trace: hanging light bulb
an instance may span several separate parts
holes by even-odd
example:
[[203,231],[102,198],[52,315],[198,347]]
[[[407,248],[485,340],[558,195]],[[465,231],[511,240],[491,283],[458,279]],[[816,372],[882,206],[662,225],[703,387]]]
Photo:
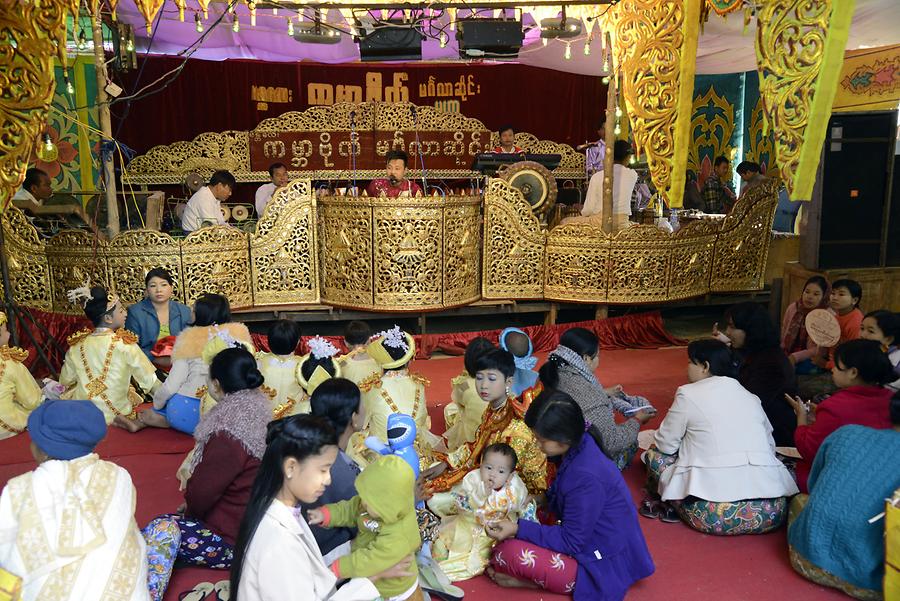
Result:
[[548,44],[548,38],[544,37],[541,38],[542,44],[545,48]]
[[621,129],[618,123],[617,123],[614,129],[614,133],[616,136],[620,135],[621,131]]
[[78,34],[77,45],[77,49],[82,52],[86,47],[86,38],[83,28]]
[[44,133],[42,142],[38,147],[36,152],[40,160],[48,163],[52,163],[58,159],[58,149],[56,145],[53,141],[49,133]]
[[240,32],[240,22],[237,14],[233,15],[232,30],[235,34]]
[[288,26],[287,31],[288,35],[293,37],[294,35],[294,28],[293,19],[290,17],[288,17]]
[[69,78],[67,72],[65,75],[64,73],[65,88],[67,95],[74,95],[75,91],[74,87]]
[[609,56],[609,52],[607,48],[604,53],[603,64],[603,68],[602,66],[603,71],[607,73],[611,71],[610,66]]
[[248,5],[250,16],[250,24],[252,27],[256,27],[256,4],[253,2],[249,2]]
[[615,114],[616,118],[620,118],[622,115],[623,114],[621,108],[618,106],[616,106],[615,110]]
[[127,53],[128,52],[133,52],[135,48],[134,45],[133,38],[129,37],[126,42],[125,48]]
[[583,52],[585,56],[590,56],[591,52],[591,44],[590,40],[587,40],[584,45],[584,47]]
[[199,13],[195,13],[195,28],[198,33],[203,33],[204,29],[204,27]]
[[441,32],[439,39],[440,41],[440,48],[444,48],[447,46],[448,42],[448,36],[445,32]]
[[571,48],[571,44],[567,42],[566,45],[565,49],[564,58],[567,60],[571,60],[572,56]]
[[276,7],[275,9],[274,7],[272,13],[274,17],[278,15],[278,8]]
[[608,85],[610,81],[610,77],[606,76],[602,78],[602,82],[604,85]]

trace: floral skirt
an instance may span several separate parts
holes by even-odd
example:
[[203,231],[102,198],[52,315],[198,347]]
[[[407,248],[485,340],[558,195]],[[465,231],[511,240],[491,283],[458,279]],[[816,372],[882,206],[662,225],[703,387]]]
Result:
[[176,563],[194,566],[202,566],[217,569],[230,569],[233,553],[232,546],[200,522],[177,514],[167,514],[154,519],[142,530],[147,546],[148,574],[148,584],[151,600],[162,601]]
[[[760,534],[772,531],[782,526],[787,519],[788,499],[784,497],[769,499],[750,499],[731,502],[714,502],[692,497],[683,500],[671,502],[679,516],[689,527],[704,533],[713,535],[732,536],[746,534]],[[650,448],[644,455],[644,461],[648,471],[647,490],[653,492],[658,491],[660,474],[677,461],[677,455],[668,455]]]
[[575,587],[578,564],[576,560],[570,556],[552,551],[534,544],[516,539],[508,539],[495,546],[491,554],[490,565],[495,571],[518,579],[532,582],[548,592],[565,595],[571,595]]

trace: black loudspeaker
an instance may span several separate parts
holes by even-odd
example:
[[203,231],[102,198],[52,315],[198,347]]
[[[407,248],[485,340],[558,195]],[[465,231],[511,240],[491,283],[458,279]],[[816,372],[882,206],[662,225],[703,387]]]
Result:
[[522,45],[524,37],[521,20],[487,19],[467,19],[459,22],[456,35],[459,45],[459,53],[461,58],[468,58],[485,55],[489,58],[516,58]]
[[[885,266],[891,254],[894,261],[900,261],[900,242],[897,238],[900,204],[891,201],[890,184],[893,171],[897,117],[896,111],[860,113],[838,113],[831,116],[824,148],[820,182],[822,190],[820,220],[818,235],[818,269],[878,267]],[[889,217],[893,217],[893,228],[888,227]],[[889,248],[896,248],[894,253],[889,252]]]
[[363,62],[384,60],[399,61],[416,61],[422,59],[422,35],[415,25],[396,20],[389,20],[390,26],[379,27],[359,39],[360,58]]

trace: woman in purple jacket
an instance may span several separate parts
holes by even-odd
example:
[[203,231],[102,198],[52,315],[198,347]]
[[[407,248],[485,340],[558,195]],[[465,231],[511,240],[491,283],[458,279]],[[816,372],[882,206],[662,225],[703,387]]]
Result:
[[536,398],[526,413],[525,422],[533,432],[544,453],[551,458],[561,458],[556,479],[546,494],[549,509],[559,521],[551,526],[523,520],[517,523],[506,520],[488,526],[488,535],[500,542],[493,550],[488,574],[501,586],[542,588],[554,593],[573,594],[576,601],[619,601],[633,583],[652,574],[655,568],[639,525],[632,497],[617,466],[603,454],[592,435],[584,435],[587,429],[581,408],[568,394],[558,391],[545,391]]

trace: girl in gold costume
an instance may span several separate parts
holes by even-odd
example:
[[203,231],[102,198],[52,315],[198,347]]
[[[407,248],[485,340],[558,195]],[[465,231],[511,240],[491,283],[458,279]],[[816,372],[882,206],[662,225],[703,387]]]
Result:
[[366,347],[371,337],[371,329],[364,321],[351,321],[345,329],[344,340],[349,352],[338,359],[344,378],[351,380],[358,385],[362,382],[372,377],[380,377],[383,371],[379,363],[366,353]]
[[310,353],[301,359],[296,372],[296,376],[305,392],[300,400],[290,413],[284,413],[284,415],[291,415],[301,413],[307,413],[311,412],[310,398],[319,385],[329,379],[343,377],[340,365],[334,358],[339,351],[332,343],[318,335],[309,341]]
[[444,409],[444,413],[446,430],[444,436],[447,442],[447,447],[450,451],[454,451],[464,444],[473,441],[484,412],[488,403],[481,398],[477,389],[475,376],[476,372],[475,364],[478,357],[496,347],[487,338],[477,337],[470,341],[466,348],[464,359],[464,371],[451,380],[451,401]]
[[83,288],[71,291],[68,296],[72,302],[82,300],[85,313],[95,326],[93,330],[85,329],[68,337],[69,348],[60,373],[60,382],[66,389],[61,399],[91,399],[104,414],[107,422],[135,433],[145,425],[137,417],[136,408],[144,399],[130,386],[133,379],[145,394],[153,393],[160,385],[155,368],[138,345],[138,336],[124,329],[126,312],[117,295],[108,295],[103,287]]
[[301,357],[295,354],[300,338],[300,328],[296,321],[283,319],[275,322],[269,328],[267,335],[270,352],[258,351],[256,357],[258,367],[266,382],[261,388],[270,397],[273,410],[273,419],[277,419],[300,412],[308,412],[308,398],[305,402],[307,410],[297,407],[306,395],[298,377]]
[[525,391],[519,399],[511,395],[510,387],[516,370],[513,356],[507,351],[497,349],[480,356],[476,362],[476,382],[480,397],[488,404],[473,442],[464,444],[441,459],[440,463],[423,474],[430,479],[429,489],[443,493],[462,480],[468,472],[479,466],[482,454],[486,447],[497,442],[506,443],[514,449],[518,458],[518,470],[530,493],[534,495],[544,493],[554,475],[554,468],[547,461],[531,431],[523,421],[525,412],[532,399],[540,392],[539,387]]
[[40,388],[23,362],[28,356],[28,352],[20,348],[8,346],[10,335],[7,325],[6,313],[0,312],[0,439],[8,438],[25,431],[29,414],[42,402],[42,394]]
[[387,443],[387,417],[394,413],[402,413],[413,417],[417,427],[416,448],[422,466],[427,467],[433,463],[433,449],[441,450],[445,448],[441,439],[430,432],[430,418],[427,412],[425,389],[429,382],[423,376],[409,372],[408,365],[415,355],[415,343],[413,337],[396,326],[390,330],[383,332],[374,337],[367,347],[367,353],[379,363],[384,370],[384,375],[374,374],[359,384],[368,420],[367,426],[360,432],[355,433],[348,448],[348,455],[363,468],[379,456],[365,446],[365,438],[371,435]]

